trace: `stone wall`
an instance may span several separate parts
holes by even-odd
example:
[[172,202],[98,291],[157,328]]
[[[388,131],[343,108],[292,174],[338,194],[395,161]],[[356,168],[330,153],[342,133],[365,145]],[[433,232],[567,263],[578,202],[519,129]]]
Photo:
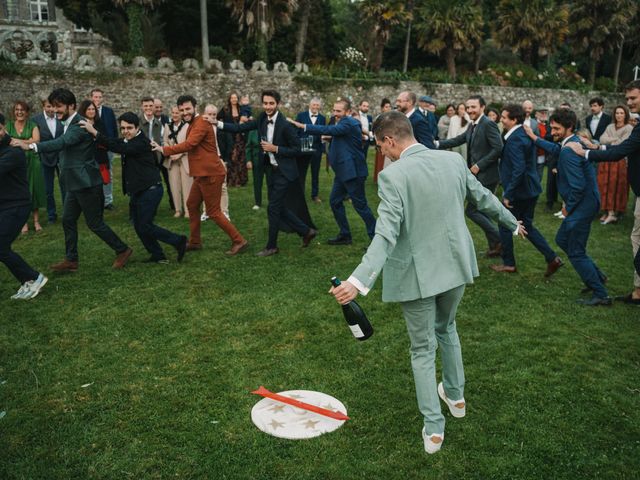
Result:
[[208,103],[222,106],[229,92],[234,91],[250,95],[253,107],[259,106],[260,91],[265,88],[275,88],[281,93],[283,100],[283,110],[287,113],[294,113],[305,108],[311,98],[318,95],[323,101],[323,111],[329,111],[334,100],[341,96],[348,96],[354,100],[367,99],[371,103],[373,113],[378,113],[380,100],[385,97],[394,100],[398,92],[405,89],[432,96],[440,106],[463,101],[471,94],[482,94],[488,102],[497,104],[520,103],[525,99],[531,99],[536,106],[554,107],[565,101],[570,103],[582,118],[589,110],[588,100],[597,95],[604,97],[607,111],[617,103],[624,102],[623,94],[601,94],[597,92],[584,93],[567,90],[531,89],[491,86],[469,86],[454,84],[430,84],[426,87],[418,82],[401,82],[396,86],[387,85],[363,87],[351,82],[339,84],[317,92],[295,80],[295,75],[285,71],[279,73],[253,70],[228,70],[221,73],[208,73],[197,71],[163,74],[142,69],[135,71],[119,71],[114,67],[112,71],[75,73],[70,71],[52,75],[37,75],[31,78],[3,75],[0,79],[0,112],[9,113],[12,103],[19,98],[25,100],[35,109],[39,109],[39,99],[47,96],[53,88],[63,86],[71,89],[79,100],[87,96],[92,88],[98,86],[104,90],[106,102],[118,112],[130,111],[139,112],[140,97],[149,95],[159,98],[167,105],[174,103],[178,95],[188,93],[194,95],[201,105]]

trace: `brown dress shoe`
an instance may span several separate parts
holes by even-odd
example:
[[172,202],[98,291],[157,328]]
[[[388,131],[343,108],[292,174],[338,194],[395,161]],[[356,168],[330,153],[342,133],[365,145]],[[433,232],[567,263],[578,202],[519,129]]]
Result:
[[232,256],[244,252],[248,248],[249,244],[247,240],[243,240],[243,241],[235,243],[232,244],[231,249],[225,252],[227,255]]
[[274,255],[279,253],[279,249],[277,247],[275,248],[266,248],[256,254],[256,256],[262,257],[266,257]]
[[117,255],[112,266],[115,269],[121,269],[125,266],[133,252],[134,251],[130,248],[126,248],[128,249]]
[[203,249],[201,244],[195,244],[187,243],[186,249],[184,250],[189,251],[194,251]]
[[563,261],[559,258],[561,257],[556,257],[556,258],[547,264],[547,268],[544,274],[544,277],[549,277],[555,273],[558,269],[564,265]]
[[486,257],[489,258],[496,258],[501,256],[502,248],[502,247],[501,243],[497,243],[494,247],[489,249],[486,253]]
[[492,269],[497,272],[504,273],[515,273],[517,272],[517,268],[515,266],[511,266],[496,264],[488,266]]
[[318,197],[313,197],[312,200],[315,203],[322,203],[322,200]]
[[53,271],[59,273],[76,272],[78,268],[78,261],[72,261],[65,259],[58,263],[51,265],[50,268]]
[[303,238],[302,246],[303,248],[308,247],[308,246],[313,239],[317,236],[318,232],[318,231],[312,228],[310,228],[308,232]]

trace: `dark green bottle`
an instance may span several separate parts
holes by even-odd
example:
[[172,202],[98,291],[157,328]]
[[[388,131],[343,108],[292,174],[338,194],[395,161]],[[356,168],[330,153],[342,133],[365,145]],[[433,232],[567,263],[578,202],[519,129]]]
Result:
[[[355,338],[358,340],[363,341],[369,338],[373,335],[373,328],[361,307],[354,301],[352,301],[347,304],[341,305],[344,317]],[[341,282],[337,277],[332,277],[331,282],[334,287],[340,286]]]

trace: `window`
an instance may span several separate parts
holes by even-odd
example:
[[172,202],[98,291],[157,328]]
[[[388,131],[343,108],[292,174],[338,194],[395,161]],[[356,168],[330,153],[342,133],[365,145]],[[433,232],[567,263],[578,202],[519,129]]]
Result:
[[30,0],[30,6],[31,20],[34,21],[45,22],[49,20],[49,11],[48,0]]

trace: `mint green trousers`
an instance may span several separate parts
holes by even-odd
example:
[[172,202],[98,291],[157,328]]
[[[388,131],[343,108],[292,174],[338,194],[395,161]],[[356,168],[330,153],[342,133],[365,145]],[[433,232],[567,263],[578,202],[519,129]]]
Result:
[[424,418],[425,431],[428,435],[444,433],[445,419],[441,411],[438,393],[435,366],[437,348],[440,346],[444,391],[450,400],[459,400],[464,398],[464,373],[460,343],[456,328],[455,320],[457,308],[464,294],[465,284],[432,297],[401,303],[411,344],[410,353],[419,410]]

